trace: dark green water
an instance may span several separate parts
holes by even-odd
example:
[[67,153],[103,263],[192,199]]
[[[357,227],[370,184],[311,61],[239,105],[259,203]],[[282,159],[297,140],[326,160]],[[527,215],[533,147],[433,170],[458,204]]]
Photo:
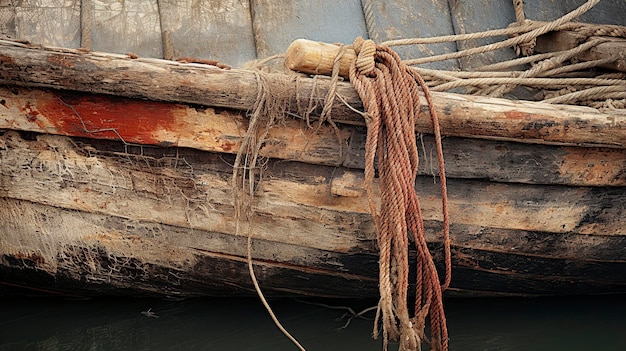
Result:
[[[79,301],[59,299],[13,299],[1,298],[0,303],[0,350],[288,350],[296,349],[277,329],[257,299],[191,299],[180,301],[145,299],[98,299]],[[447,299],[445,303],[452,351],[493,350],[626,350],[626,296],[606,296],[600,297],[529,299]],[[381,342],[370,339],[372,320],[353,319],[347,327],[341,329],[347,319],[341,319],[344,311],[291,300],[273,300],[272,305],[281,322],[309,350],[381,350]],[[368,307],[368,302],[352,302],[354,309]],[[159,317],[150,317],[140,312],[149,310]]]

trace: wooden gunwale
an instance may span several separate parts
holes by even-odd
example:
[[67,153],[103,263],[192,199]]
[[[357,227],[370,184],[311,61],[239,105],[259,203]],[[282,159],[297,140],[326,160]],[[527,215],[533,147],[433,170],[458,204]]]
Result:
[[[84,52],[79,50],[43,48],[0,41],[0,84],[73,90],[161,101],[169,101],[243,110],[250,110],[254,105],[259,87],[258,73],[244,70],[223,70],[215,67],[153,59],[132,59],[126,56]],[[623,132],[626,125],[626,115],[613,110],[601,112],[591,108],[563,105],[558,105],[444,93],[433,93],[435,108],[438,112],[443,135],[518,141],[532,143],[584,146],[626,147],[626,136]],[[283,87],[285,92],[290,92],[292,113],[298,114],[298,106],[308,106],[311,96],[318,104],[319,110],[323,104],[330,82],[298,76],[287,77],[283,74],[268,74],[265,78],[272,85]],[[338,123],[364,125],[363,118],[337,98],[333,107],[333,120]],[[349,83],[340,82],[336,90],[352,108],[363,109],[358,96]],[[416,123],[417,132],[432,132],[432,126],[429,118],[419,118]],[[423,101],[423,113],[428,114],[428,105]]]

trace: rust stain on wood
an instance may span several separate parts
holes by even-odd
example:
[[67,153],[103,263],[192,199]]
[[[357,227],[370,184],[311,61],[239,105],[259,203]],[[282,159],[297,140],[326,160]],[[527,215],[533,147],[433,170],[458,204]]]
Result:
[[53,65],[68,68],[73,68],[75,64],[74,60],[73,60],[66,55],[56,54],[52,54],[47,57],[47,62]]
[[14,63],[13,57],[5,55],[0,55],[0,64],[5,65],[13,65]]
[[559,169],[561,175],[582,180],[588,185],[624,185],[626,178],[624,171],[626,165],[626,161],[621,153],[612,152],[612,150],[592,149],[583,149],[581,150],[571,150],[563,156],[563,161]]
[[25,267],[40,267],[45,264],[45,260],[43,256],[37,253],[26,253],[19,252],[12,254],[5,254],[3,258],[11,264],[11,265]]

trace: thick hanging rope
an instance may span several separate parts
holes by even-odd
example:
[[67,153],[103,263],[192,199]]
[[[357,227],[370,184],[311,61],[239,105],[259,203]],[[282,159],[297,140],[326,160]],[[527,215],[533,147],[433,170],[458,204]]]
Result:
[[[391,41],[378,48],[372,41],[357,40],[353,45],[358,57],[350,72],[350,78],[366,109],[364,116],[368,127],[366,152],[365,181],[369,204],[376,228],[380,255],[379,270],[380,296],[373,336],[378,337],[381,323],[385,350],[390,340],[398,340],[401,350],[419,350],[423,342],[430,343],[431,350],[448,350],[448,335],[441,293],[450,285],[451,270],[446,187],[439,126],[427,86],[420,74],[428,77],[430,86],[437,90],[467,87],[469,92],[495,96],[503,94],[519,84],[563,90],[558,96],[544,96],[546,102],[570,102],[576,100],[591,100],[600,97],[609,98],[603,103],[609,108],[623,108],[624,96],[623,74],[576,78],[569,77],[569,73],[609,63],[607,59],[579,63],[574,58],[607,39],[592,38],[582,41],[578,47],[560,52],[534,55],[532,49],[537,36],[553,30],[573,30],[588,37],[599,36],[626,37],[625,27],[589,25],[570,21],[593,7],[600,0],[589,0],[583,5],[555,21],[542,24],[525,19],[522,0],[514,0],[517,22],[508,28],[477,33],[431,38],[421,38]],[[414,188],[418,165],[414,123],[420,112],[420,86],[431,109],[439,163],[444,227],[443,236],[446,273],[442,284],[424,238],[424,228],[419,201]],[[268,130],[284,113],[275,114],[285,102],[266,94],[281,87],[274,86],[261,89],[257,105],[251,117],[249,129],[237,158],[233,178],[238,229],[241,219],[248,219],[248,265],[255,288],[277,326],[302,350],[301,345],[280,325],[264,298],[256,280],[252,263],[252,208],[255,179],[259,177],[257,155]],[[512,46],[520,48],[527,57],[483,67],[475,72],[438,71],[406,66],[482,53]],[[481,38],[506,34],[513,37],[501,42],[459,52],[402,62],[387,46],[421,44]],[[408,291],[409,283],[409,232],[412,236],[417,252],[415,310],[409,314]],[[331,89],[326,97],[321,120],[332,124],[330,107],[337,92]],[[533,64],[530,69],[523,71],[497,71],[515,68],[523,64]],[[336,59],[332,81],[334,87],[338,79],[339,57]],[[379,188],[374,187],[376,160],[378,164]],[[380,211],[375,201],[375,189],[380,193]],[[425,334],[427,319],[430,327],[430,341]],[[569,87],[584,87],[579,91],[569,91]]]
[[[431,350],[448,350],[448,336],[441,292],[449,286],[451,272],[446,187],[439,126],[435,111],[431,109],[430,113],[435,129],[439,162],[444,224],[444,240],[446,267],[445,281],[441,284],[431,255],[426,244],[419,200],[415,188],[418,166],[418,154],[414,126],[420,112],[420,86],[432,108],[427,88],[419,74],[402,63],[399,57],[387,47],[376,47],[373,41],[358,38],[353,45],[358,58],[350,69],[350,79],[363,102],[366,112],[367,131],[365,181],[369,204],[376,228],[380,256],[379,263],[379,282],[380,298],[373,337],[378,337],[378,323],[382,323],[383,343],[386,350],[389,340],[399,341],[400,350],[418,350],[426,339],[424,330],[427,316],[430,315]],[[417,280],[415,310],[411,318],[408,308],[409,256],[409,244],[408,233],[412,233],[417,252]],[[379,212],[374,200],[375,157],[378,157],[379,188],[381,204]]]

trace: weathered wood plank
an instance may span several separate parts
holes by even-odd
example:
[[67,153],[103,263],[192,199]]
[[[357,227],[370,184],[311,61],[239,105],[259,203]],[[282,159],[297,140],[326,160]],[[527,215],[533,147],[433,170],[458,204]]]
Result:
[[[64,246],[52,260],[59,270],[43,288],[74,287],[111,293],[148,292],[161,295],[194,295],[209,291],[224,294],[249,294],[251,290],[242,253],[244,237],[235,237],[228,225],[211,227],[200,219],[209,212],[219,214],[208,222],[232,217],[228,184],[230,158],[187,150],[193,154],[160,156],[157,148],[141,156],[99,151],[86,142],[80,149],[66,139],[32,135],[33,140],[14,143],[14,132],[0,138],[0,228],[0,248],[8,247],[6,233],[12,233],[9,255],[2,249],[0,276],[19,282],[25,273],[40,274],[41,252],[58,243],[46,239],[73,237],[79,244]],[[625,215],[623,189],[592,189],[560,187],[526,187],[451,180],[453,213],[461,220],[453,224],[455,272],[453,290],[491,291],[497,294],[524,292],[534,294],[625,292],[623,258]],[[273,294],[303,294],[334,297],[326,287],[340,285],[343,296],[370,297],[377,294],[375,246],[358,173],[272,161],[260,186],[261,196],[258,203],[261,240],[255,240],[255,246],[268,260],[256,264],[262,284]],[[531,182],[547,181],[538,172],[546,165],[545,172],[560,172],[559,177],[623,180],[623,152],[615,149],[560,147],[534,148],[523,154],[522,145],[500,142],[484,154],[505,153],[498,165],[538,162],[529,176],[521,172],[517,179],[531,178]],[[183,110],[179,122],[194,108],[196,128],[206,128],[205,119],[223,111],[179,105],[175,108],[151,103],[154,110]],[[423,177],[419,181],[429,213],[438,210],[437,189],[431,178]],[[80,110],[88,100],[75,96],[70,100],[47,100],[70,116],[77,117],[67,103],[81,111],[81,117],[92,110]],[[206,144],[224,148],[209,131],[199,140],[188,139],[189,146],[202,149]],[[436,215],[427,222],[429,241],[435,241],[440,224]],[[467,149],[475,158],[488,143],[473,139]],[[88,138],[94,135],[76,121],[63,125]],[[150,215],[150,211],[174,214],[169,226]],[[63,205],[76,211],[43,205],[31,201],[52,203],[54,197],[65,198]],[[143,139],[135,135],[137,143],[148,144],[162,139],[173,140],[174,134]],[[286,243],[270,232],[275,229],[297,236]],[[333,266],[356,271],[367,268],[363,275],[337,274]],[[324,271],[303,268],[306,263],[316,257]],[[20,114],[40,122],[36,109],[24,109]],[[109,130],[97,132],[114,141],[120,137]],[[232,113],[223,124],[241,120],[242,115]],[[146,146],[117,144],[120,148],[146,150]],[[308,248],[312,241],[329,239],[330,243]],[[459,144],[451,159],[465,157]],[[363,146],[351,139],[353,152],[359,153]],[[136,227],[155,229],[140,237]],[[137,212],[142,204],[162,203]],[[336,252],[367,252],[344,257]],[[28,249],[23,238],[38,242]],[[156,124],[144,114],[132,116]],[[228,130],[236,141],[238,126]],[[184,132],[202,134],[203,130],[190,128]],[[173,231],[177,234],[173,243],[166,240]],[[38,220],[29,210],[39,207]],[[15,162],[15,153],[25,157],[22,162]],[[278,264],[271,260],[278,256],[286,261]],[[130,203],[120,204],[120,198],[130,198]],[[503,177],[515,178],[515,169]],[[42,186],[41,179],[56,178]],[[77,287],[80,281],[96,284]],[[286,218],[276,218],[276,213],[286,213]],[[5,196],[24,198],[28,201],[9,199]],[[97,117],[88,120],[95,128]],[[0,94],[4,107],[8,100]],[[514,228],[520,222],[526,229]],[[462,161],[457,172],[462,175]],[[338,231],[340,236],[326,235]],[[500,229],[509,220],[512,224]],[[556,153],[550,162],[550,152]]]
[[262,58],[284,52],[292,41],[298,38],[303,38],[328,42],[336,42],[348,44],[352,43],[357,36],[367,37],[367,31],[361,7],[361,0],[347,0],[339,1],[327,0],[305,1],[277,0],[253,0],[251,4],[253,25],[258,57]]
[[[501,141],[490,141],[478,139],[449,137],[442,140],[447,178],[485,179],[498,182],[539,184],[554,184],[588,186],[626,186],[626,150],[610,148],[585,148],[564,146],[534,145]],[[438,176],[438,168],[434,138],[430,135],[418,136],[418,149],[420,158],[419,175]],[[357,130],[352,133],[349,150],[342,165],[349,168],[364,168],[365,160],[365,130]]]
[[[23,202],[3,201],[1,211],[3,239],[0,243],[0,270],[3,282],[12,281],[35,286],[47,281],[40,276],[43,271],[52,278],[46,289],[71,289],[73,294],[130,294],[167,296],[222,295],[252,295],[254,291],[250,280],[245,257],[219,252],[219,246],[206,250],[175,241],[168,231],[152,237],[133,234],[133,225],[143,225],[141,221],[129,223],[131,230],[118,230],[96,224],[92,220],[103,221],[106,217]],[[301,295],[331,297],[371,297],[376,293],[375,276],[359,276],[342,272],[336,266],[332,271],[289,263],[289,259],[274,247],[272,252],[276,257],[269,260],[256,260],[255,265],[257,277],[264,288],[270,295]],[[323,258],[321,251],[320,256],[295,258],[290,261],[309,259],[312,266]],[[240,243],[239,249],[245,249],[244,236],[232,241],[232,245]],[[344,281],[343,287],[330,291],[326,288],[339,281]],[[35,281],[30,282],[27,270],[39,271]],[[187,228],[186,238],[199,234]],[[22,218],[27,218],[33,222],[23,223]],[[6,271],[12,268],[20,272],[15,278],[16,271]],[[307,252],[300,248],[298,253]],[[14,226],[5,232],[7,226]],[[204,243],[211,243],[210,237]]]
[[[460,291],[467,289],[471,291],[478,296],[493,296],[493,294],[486,293],[497,289],[499,295],[504,296],[562,295],[565,290],[570,295],[583,295],[594,294],[600,291],[607,293],[622,293],[625,286],[621,283],[607,283],[599,279],[595,280],[579,281],[571,278],[547,277],[539,278],[514,272],[507,273],[473,269],[469,269],[465,267],[460,267],[455,270],[455,288],[448,290],[452,294],[455,290]],[[480,289],[471,289],[477,282],[481,282]],[[524,290],[524,294],[519,292]]]
[[[421,1],[399,0],[388,1],[382,0],[362,0],[366,22],[368,26],[369,37],[377,43],[390,40],[410,38],[419,38],[434,37],[454,34],[448,0],[433,0]],[[430,45],[421,45],[406,47],[394,47],[395,51],[405,60],[448,53],[456,51],[456,43],[441,43]],[[437,69],[454,70],[459,68],[457,59],[424,64],[422,67]]]
[[15,16],[16,12],[14,4],[11,0],[2,0],[0,3],[0,37],[5,38],[9,38],[16,39],[16,29]]
[[187,57],[215,60],[234,66],[239,66],[244,63],[256,59],[256,53],[251,20],[249,1],[231,0],[215,2],[211,1],[177,0],[158,0],[161,23],[163,31],[169,32],[174,58]]
[[[225,240],[219,238],[219,234],[76,211],[2,198],[0,209],[0,228],[5,235],[0,243],[0,269],[3,279],[0,283],[75,295],[127,294],[162,296],[253,295],[244,257],[226,253],[245,250],[245,237],[223,236]],[[454,273],[451,290],[456,294],[484,294],[493,296],[509,294],[546,294],[624,292],[623,273],[625,263],[573,261],[556,257],[540,258],[473,249],[453,248]],[[255,266],[256,272],[266,295],[301,295],[331,297],[371,298],[377,295],[377,254],[345,255],[255,240],[253,250],[255,256],[265,255],[269,258],[258,257]]]
[[[0,193],[4,196],[78,210],[216,232],[235,234],[230,181],[230,165],[218,155],[194,159],[164,157],[158,160],[145,156],[141,157],[126,155],[99,157],[88,148],[82,151],[64,138],[40,135],[37,141],[25,141],[7,132],[1,152],[2,161]],[[360,172],[355,174],[337,169],[285,163],[270,163],[259,186],[255,208],[257,212],[253,224],[255,238],[337,252],[362,252],[362,240],[371,241],[375,238],[367,203],[359,180]],[[448,187],[450,196],[449,211],[453,224],[470,226],[544,232],[623,236],[626,231],[626,203],[622,189],[586,188],[555,186],[518,186],[475,181],[449,180]],[[417,186],[426,220],[441,221],[438,185],[430,177],[419,177]],[[333,187],[352,189],[356,196],[333,196]],[[223,170],[210,170],[217,166]],[[90,151],[92,156],[81,154]]]
[[[613,61],[598,66],[600,67],[623,72],[626,72],[626,58],[624,54],[626,51],[626,39],[603,37],[607,42],[601,43],[577,56],[576,59],[582,61],[589,61],[605,59],[612,59]],[[537,38],[535,52],[542,53],[560,51],[572,49],[583,43],[587,38],[573,31],[557,31],[547,33]],[[591,39],[600,38],[598,37],[592,37]]]
[[[55,139],[62,144],[46,146],[46,138],[32,146],[46,149],[32,150],[29,156],[13,148],[18,140],[12,137],[3,148],[2,165],[3,182],[1,194],[11,197],[26,189],[34,195],[35,190],[44,196],[38,199],[28,196],[30,200],[90,212],[98,212],[128,218],[149,218],[154,222],[233,234],[235,233],[234,210],[232,206],[231,176],[232,168],[220,154],[208,155],[190,164],[185,158],[167,157],[157,159],[129,155],[130,160],[122,156],[114,156],[112,165],[83,153],[91,150],[75,149],[67,139]],[[264,208],[255,219],[255,237],[282,242],[282,236],[292,237],[284,242],[314,247],[321,249],[348,250],[356,239],[364,234],[353,236],[343,231],[348,223],[358,223],[365,214],[328,211],[325,218],[315,221],[300,219],[301,214],[315,218],[319,216],[317,209],[309,208],[306,204],[296,205],[295,213],[291,201],[270,195],[257,205]],[[329,198],[328,183],[332,172],[331,168],[323,170],[324,174],[300,175],[304,187],[294,189],[293,195],[302,190],[312,192],[314,202]],[[9,165],[19,159],[18,163],[23,165],[34,161],[41,166],[21,171]],[[217,171],[206,168],[205,163],[226,167],[227,171]],[[293,237],[290,232],[299,233]],[[50,177],[55,179],[49,184]],[[31,158],[27,162],[24,156]]]
[[[505,230],[500,228],[492,228],[481,225],[476,226],[453,223],[452,230],[455,246],[492,251],[503,251],[518,254],[527,254],[539,257],[547,252],[557,252],[545,257],[554,257],[574,259],[591,259],[609,261],[623,260],[626,236],[606,235],[580,235],[569,232],[559,234],[540,231]],[[231,160],[226,155],[222,160],[214,155],[202,153],[188,149],[143,148],[143,150],[129,150],[118,143],[104,142],[96,143],[92,140],[74,140],[77,145],[91,151],[93,156],[102,155],[121,155],[125,152],[134,152],[153,159],[177,158],[179,164],[190,164],[195,170],[204,172],[209,170],[229,173]],[[321,174],[328,176],[334,171],[326,171],[322,168],[293,163],[280,162],[271,164],[268,172],[270,178],[291,177],[306,182],[316,178]],[[358,174],[352,173],[344,174],[338,173],[338,177],[334,178],[329,186],[329,192],[335,196],[343,196],[334,193],[342,193],[346,196],[361,196],[363,189],[354,186],[354,182],[359,179]],[[360,253],[372,253],[376,251],[374,242],[365,242],[374,238],[359,236],[359,246],[351,249],[351,256]],[[437,221],[426,221],[427,239],[432,242],[438,241],[438,234],[441,230],[441,223]],[[147,236],[153,236],[166,231],[172,235],[175,230],[161,223],[157,223],[147,226],[146,231],[154,230]],[[123,231],[126,226],[134,227],[133,220],[123,220],[117,219],[101,225]],[[227,250],[231,242],[225,238],[223,243],[212,242],[211,247],[219,246],[221,250]],[[190,238],[177,236],[176,242],[189,242]],[[193,241],[195,247],[210,250],[198,241]],[[242,251],[225,251],[230,254],[242,256]],[[364,274],[355,267],[350,267],[349,271]],[[287,254],[292,250],[282,247],[280,251]],[[193,236],[197,239],[205,236]],[[580,245],[571,245],[576,242]],[[182,231],[187,232],[183,226]],[[194,231],[200,230],[194,227]]]
[[55,0],[41,1],[37,0],[25,0],[14,3],[16,31],[15,37],[20,40],[26,40],[36,44],[48,46],[74,48],[80,47],[80,0],[74,0],[63,1]]
[[[177,104],[143,101],[100,95],[30,89],[0,87],[0,128],[99,139],[123,141],[130,147],[135,144],[186,147],[221,153],[236,153],[247,127],[247,120],[243,112]],[[559,184],[597,186],[626,186],[626,149],[588,148],[536,145],[451,137],[443,140],[447,176],[453,178],[486,179],[503,182],[539,184]],[[261,148],[261,155],[267,157],[316,164],[364,169],[365,131],[362,127],[340,126],[338,132],[344,145],[340,148],[336,132],[328,125],[308,128],[304,121],[290,119],[270,131],[270,142]],[[437,173],[433,137],[419,136],[420,175],[433,175]]]
[[[521,258],[556,259],[572,262],[580,260],[586,262],[626,262],[625,254],[626,235],[581,235],[573,232],[563,233],[554,233],[541,231],[508,230],[497,228],[457,224],[453,224],[450,229],[454,236],[453,245],[453,251],[476,250],[483,252],[517,255]],[[441,223],[427,221],[425,225],[427,229],[427,241],[439,245],[432,250],[438,258],[436,262],[441,262],[442,250],[438,234],[441,230]],[[467,263],[467,266],[480,265],[482,260],[469,259],[472,263]],[[469,256],[458,253],[459,261]],[[508,267],[503,266],[498,268],[507,271]]]
[[[51,293],[57,290],[75,295],[117,294],[185,296],[204,295],[253,295],[245,263],[245,237],[218,233],[64,209],[35,203],[3,198],[0,202],[0,231],[4,233],[0,242],[0,270],[3,278],[0,283],[39,288]],[[508,246],[490,241],[494,237],[463,236],[473,247],[453,246],[453,271],[452,291],[457,294],[546,294],[616,292],[624,292],[623,274],[626,264],[623,260],[617,262],[586,260],[587,256],[566,258],[562,256],[527,256],[513,248],[508,252],[481,249],[480,245]],[[368,250],[358,254],[342,254],[254,239],[253,249],[257,274],[266,295],[300,295],[334,297],[374,297],[377,293],[377,253]],[[567,238],[558,236],[547,239],[558,246],[545,248],[544,254],[558,251],[566,244],[559,241]],[[624,238],[604,237],[608,246],[623,243],[610,240]],[[535,237],[526,244],[531,245],[548,243]],[[440,247],[433,246],[436,261],[440,262]],[[595,255],[601,252],[601,247],[586,246]],[[516,235],[509,235],[508,240],[517,241]]]
[[[134,60],[125,57],[84,53],[77,51],[41,50],[4,44],[0,46],[0,83],[75,90],[157,100],[172,101],[248,110],[253,107],[257,96],[258,82],[255,72],[240,70],[225,70],[199,65],[187,65],[158,60]],[[444,135],[515,140],[538,143],[553,143],[598,146],[626,147],[626,136],[623,132],[626,122],[626,115],[616,110],[607,110],[605,114],[591,108],[561,105],[555,105],[444,93],[433,94]],[[266,77],[269,82],[292,94],[290,105],[296,115],[300,107],[309,105],[311,98],[321,106],[330,83],[324,81],[270,74]],[[335,101],[333,116],[334,122],[363,125],[363,118],[339,101]],[[336,90],[348,103],[357,108],[363,108],[353,87],[347,83],[340,83]],[[417,131],[432,132],[430,118],[419,118],[416,125]],[[429,112],[424,102],[423,111]]]
[[[561,281],[568,279],[595,281],[606,283],[615,283],[625,286],[624,274],[626,267],[626,262],[610,262],[590,261],[571,259],[562,259],[558,257],[547,257],[529,256],[517,254],[507,254],[496,251],[485,251],[472,248],[455,249],[456,257],[466,259],[465,265],[460,266],[464,268],[469,267],[479,270],[495,272],[502,274],[525,276],[532,279],[540,278],[550,278],[559,277]],[[442,262],[441,258],[438,262]],[[502,265],[506,262],[506,266]]]
[[163,58],[161,30],[157,0],[100,0],[96,1],[90,0],[93,5],[93,12],[88,12],[94,17],[88,20],[91,24],[91,50],[123,54],[130,52],[143,57]]
[[[135,258],[148,263],[158,263],[170,267],[189,267],[194,253],[202,252],[216,256],[221,255],[229,256],[225,260],[241,260],[247,256],[247,235],[236,235],[207,231],[195,228],[175,226],[152,222],[148,219],[127,218],[67,209],[7,198],[1,198],[3,220],[2,225],[3,239],[0,243],[2,253],[11,252],[17,256],[21,250],[36,252],[40,257],[38,267],[53,272],[59,268],[55,263],[65,246],[88,246],[99,245],[107,250],[120,254],[129,249]],[[302,270],[309,269],[332,272],[337,275],[342,272],[348,275],[369,275],[377,265],[377,258],[366,258],[374,253],[374,243],[363,244],[363,253],[354,253],[355,257],[361,255],[363,268],[353,262],[342,262],[343,255],[332,251],[326,251],[304,246],[266,240],[255,238],[253,244],[253,256],[255,260],[287,266]],[[140,250],[136,245],[146,245]],[[24,235],[39,232],[39,235]],[[176,253],[167,253],[171,249]]]
[[[559,233],[572,232],[588,234],[624,235],[626,220],[621,219],[626,207],[618,205],[623,194],[623,188],[594,188],[551,186],[536,186],[449,179],[448,184],[449,203],[448,207],[453,223],[482,226],[486,223],[495,228],[541,231]],[[416,181],[416,188],[420,197],[425,220],[441,220],[438,188],[432,178],[418,177]],[[342,175],[337,174],[333,181],[342,182],[342,186],[351,189],[359,189],[362,179],[360,174],[346,172]],[[281,188],[278,182],[263,185],[263,189],[275,195],[289,196],[286,184]],[[367,206],[365,202],[352,202],[349,211],[367,213]],[[302,203],[327,208],[320,200],[311,202],[312,198],[297,199]],[[349,204],[343,199],[334,200],[333,206]]]
[[[237,153],[248,126],[248,120],[243,112],[239,111],[131,99],[82,93],[0,88],[0,128],[100,139],[121,141],[127,144],[132,144],[189,147],[201,150],[226,153]],[[277,128],[272,129],[261,152],[262,156],[317,164],[340,165],[344,158],[339,152],[346,149],[351,132],[350,128],[343,128],[336,133],[330,126],[324,125],[319,128],[308,128],[303,120],[288,119]],[[343,150],[339,143],[338,134],[343,145]]]

